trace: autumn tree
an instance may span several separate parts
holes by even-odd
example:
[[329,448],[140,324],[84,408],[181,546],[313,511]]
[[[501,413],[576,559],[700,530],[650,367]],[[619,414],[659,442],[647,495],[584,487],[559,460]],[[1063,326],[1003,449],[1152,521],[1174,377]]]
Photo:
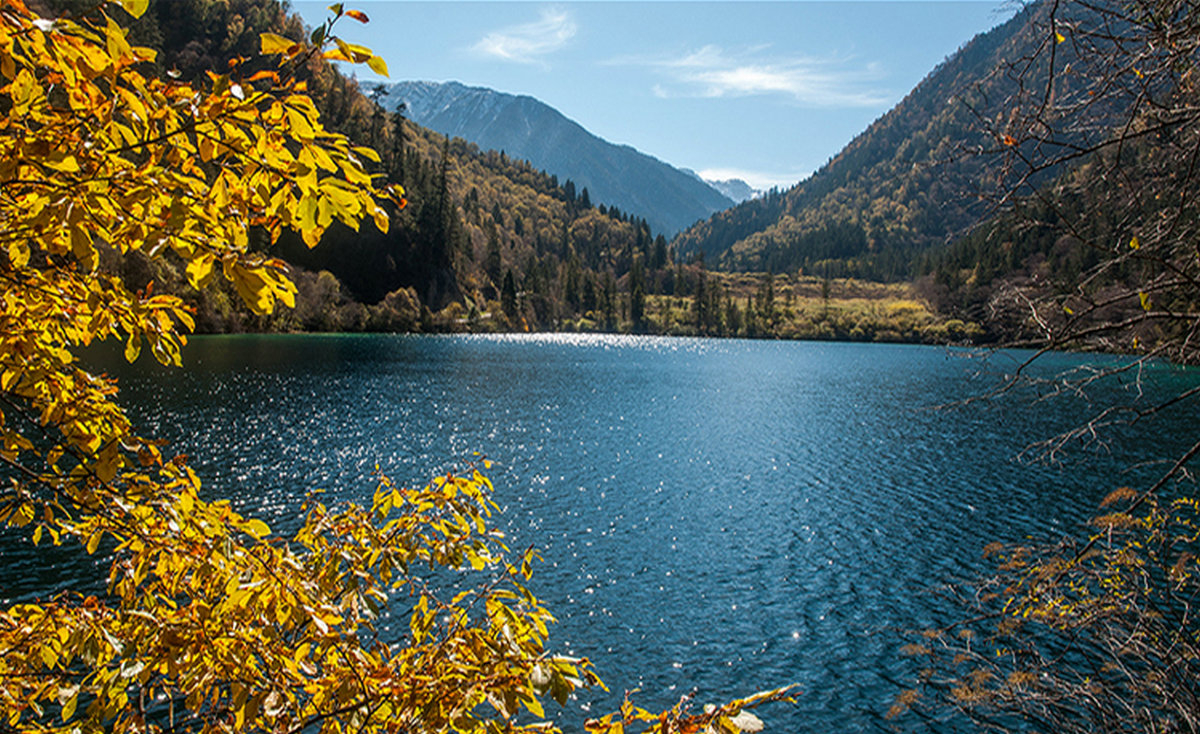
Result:
[[[1003,117],[980,119],[991,137],[1001,215],[992,226],[1007,229],[1010,238],[1046,238],[1061,253],[1090,253],[1094,265],[1009,284],[990,304],[994,312],[1014,321],[1040,350],[1086,347],[1129,354],[1106,369],[1090,368],[1037,381],[1023,366],[1002,390],[1031,384],[1044,395],[1086,393],[1106,379],[1139,383],[1148,360],[1199,363],[1200,297],[1199,216],[1200,107],[1195,78],[1200,22],[1193,2],[1122,3],[1050,0],[1029,16],[1041,43],[996,71],[1012,80],[1015,90]],[[1200,592],[1200,504],[1188,472],[1200,449],[1200,437],[1190,436],[1191,449],[1166,459],[1167,470],[1142,486],[1105,486],[1100,508],[1086,529],[1052,542],[994,543],[985,552],[998,561],[995,574],[944,590],[970,611],[962,621],[927,633],[907,648],[924,669],[917,687],[902,695],[893,713],[910,706],[956,711],[988,730],[1184,732],[1200,730],[1200,629],[1194,612]],[[1163,400],[1101,405],[1091,421],[1035,447],[1052,457],[1077,442],[1092,440],[1114,424],[1146,422],[1169,410],[1193,414],[1196,387]]]
[[[179,298],[144,289],[134,292],[98,269],[101,252],[109,249],[173,262],[196,288],[223,277],[256,313],[291,305],[296,291],[284,264],[249,245],[256,236],[272,242],[290,228],[314,246],[334,220],[354,229],[366,218],[387,230],[386,201],[401,206],[400,191],[378,187],[364,165],[377,154],[325,129],[294,72],[317,57],[364,63],[383,74],[381,58],[334,35],[335,20],[367,16],[334,5],[332,18],[302,42],[265,32],[259,40],[267,64],[239,60],[201,85],[142,75],[154,52],[130,45],[112,6],[102,6],[92,21],[38,18],[18,0],[0,4],[0,403],[0,521],[23,530],[34,543],[59,545],[108,559],[104,592],[69,592],[0,609],[0,727],[13,731],[387,731],[454,732],[543,731],[543,697],[563,702],[579,686],[600,684],[587,661],[549,654],[543,646],[552,616],[525,587],[536,553],[510,554],[486,520],[493,510],[488,479],[472,469],[408,489],[381,477],[369,507],[330,507],[310,498],[298,528],[287,536],[201,493],[200,481],[183,457],[170,457],[159,442],[139,434],[116,400],[116,381],[87,371],[77,352],[93,342],[119,338],[130,361],[147,351],[164,364],[179,365],[192,316]],[[735,732],[753,726],[742,709],[787,695],[779,690],[694,714],[687,701],[659,715],[628,705],[591,726],[595,732],[622,731],[640,721],[658,731]],[[408,617],[407,633],[400,642],[379,637],[375,621],[389,609]],[[478,582],[452,595],[431,580],[437,567],[475,576]],[[120,6],[136,17],[146,0],[124,0]]]

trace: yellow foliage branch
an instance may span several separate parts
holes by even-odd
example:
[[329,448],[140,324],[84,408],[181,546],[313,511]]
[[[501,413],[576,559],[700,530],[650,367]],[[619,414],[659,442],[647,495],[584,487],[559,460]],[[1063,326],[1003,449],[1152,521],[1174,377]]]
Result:
[[[29,731],[517,732],[547,730],[541,698],[564,702],[580,686],[602,685],[588,661],[552,655],[544,647],[552,615],[524,585],[536,555],[531,549],[511,560],[501,536],[488,528],[491,483],[479,473],[440,477],[419,489],[405,489],[381,478],[370,507],[310,505],[299,528],[286,537],[221,501],[202,499],[199,479],[182,458],[165,459],[159,443],[139,436],[115,401],[116,382],[81,368],[74,350],[100,340],[120,339],[130,362],[147,346],[162,364],[178,365],[193,317],[178,297],[153,294],[152,283],[135,293],[98,269],[102,249],[179,257],[192,284],[201,287],[219,274],[260,314],[295,301],[284,263],[249,250],[252,231],[265,231],[273,242],[287,226],[313,246],[335,219],[354,229],[367,216],[386,231],[385,200],[402,206],[401,190],[377,186],[362,162],[379,157],[322,128],[315,106],[291,71],[320,55],[385,67],[374,53],[333,36],[333,20],[366,16],[333,5],[334,18],[312,35],[312,46],[264,33],[261,48],[279,64],[246,77],[211,74],[203,86],[145,77],[138,70],[155,52],[130,46],[123,29],[102,11],[93,22],[39,19],[19,0],[0,0],[0,458],[10,482],[0,490],[0,523],[31,529],[34,543],[73,544],[111,559],[104,595],[69,593],[0,610],[0,727]],[[695,717],[680,709],[663,715],[664,731],[736,731],[740,709],[787,696],[777,690]],[[398,642],[379,638],[376,620],[393,612],[408,615],[408,634]],[[447,600],[435,569],[474,575],[478,582]],[[146,0],[121,1],[134,16],[145,10]]]

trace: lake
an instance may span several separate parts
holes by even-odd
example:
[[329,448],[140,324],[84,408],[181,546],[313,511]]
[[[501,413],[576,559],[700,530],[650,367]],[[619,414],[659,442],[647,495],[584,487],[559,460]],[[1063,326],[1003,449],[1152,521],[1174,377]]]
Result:
[[[625,689],[640,688],[639,704],[664,708],[695,687],[702,703],[793,682],[802,690],[796,707],[779,705],[760,712],[772,732],[884,731],[883,714],[910,673],[899,633],[951,615],[927,588],[986,568],[980,549],[990,541],[1057,535],[1074,529],[1113,487],[1143,482],[1161,466],[1128,467],[1180,454],[1195,426],[1188,410],[1113,432],[1108,447],[1078,449],[1060,466],[1017,461],[1023,447],[1083,421],[1099,404],[1134,397],[1133,386],[1111,385],[1084,397],[1037,403],[1029,390],[959,408],[936,407],[986,392],[1028,356],[911,346],[564,335],[532,336],[260,336],[195,338],[185,351],[186,370],[166,370],[146,361],[124,366],[114,354],[92,352],[90,362],[121,377],[122,398],[147,434],[166,437],[199,468],[209,496],[231,496],[243,510],[283,529],[294,523],[303,494],[319,487],[334,496],[369,501],[375,467],[410,485],[486,454],[512,547],[539,546],[545,556],[530,585],[560,619],[550,638],[552,649],[591,657],[614,694],[580,699],[559,715],[567,726],[614,708]],[[12,600],[96,578],[87,559],[63,559],[49,576],[10,533],[2,546],[7,578],[0,595]],[[1159,366],[1148,369],[1149,395],[1197,382],[1196,372]],[[1035,368],[1039,373],[1116,363],[1113,358],[1048,354]]]

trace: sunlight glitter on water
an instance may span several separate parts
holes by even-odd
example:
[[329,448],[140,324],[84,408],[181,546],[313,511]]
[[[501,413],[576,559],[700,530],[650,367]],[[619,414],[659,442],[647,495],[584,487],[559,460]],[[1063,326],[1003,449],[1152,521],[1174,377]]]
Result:
[[[1022,466],[1013,459],[1030,440],[1080,418],[1080,405],[1068,402],[1051,411],[1016,402],[964,411],[924,410],[980,390],[979,364],[939,349],[899,346],[736,341],[582,334],[456,337],[246,337],[192,340],[185,372],[110,363],[139,422],[174,442],[170,450],[192,455],[210,496],[233,496],[243,509],[286,531],[307,491],[325,488],[330,499],[365,500],[374,487],[375,467],[407,485],[487,455],[503,514],[494,519],[515,547],[538,545],[544,556],[532,584],[559,619],[550,646],[591,656],[615,694],[594,699],[594,710],[611,711],[626,688],[640,687],[645,708],[672,706],[682,688],[698,687],[705,701],[796,681],[805,689],[796,708],[769,716],[773,732],[875,730],[906,668],[892,630],[922,625],[946,612],[919,587],[978,568],[985,541],[1069,527],[1091,510],[1113,476],[1140,457],[1118,451],[1076,471]],[[49,583],[26,573],[37,565],[6,548],[12,597]],[[64,582],[97,577],[95,567],[65,558],[55,571]],[[560,723],[575,729],[572,711]],[[1000,360],[999,373],[1017,362]]]
[[680,337],[645,335],[587,333],[572,332],[557,332],[553,333],[509,334],[490,334],[472,335],[458,338],[496,343],[521,344],[536,344],[607,350],[632,349],[659,352],[683,352],[701,354],[716,351],[724,351],[732,344],[736,344],[738,340],[718,340],[695,337]]

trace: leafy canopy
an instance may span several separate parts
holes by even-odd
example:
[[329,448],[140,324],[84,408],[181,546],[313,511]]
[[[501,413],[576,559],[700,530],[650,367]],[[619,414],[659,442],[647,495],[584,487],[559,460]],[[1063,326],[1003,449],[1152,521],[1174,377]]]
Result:
[[[333,5],[333,16],[303,44],[264,33],[261,49],[272,65],[240,59],[201,86],[148,77],[139,72],[155,51],[131,46],[122,27],[102,10],[95,22],[39,19],[18,0],[3,0],[0,12],[0,331],[0,522],[29,531],[34,543],[67,544],[110,555],[106,594],[69,593],[0,610],[0,726],[29,731],[505,731],[544,730],[541,696],[563,703],[578,686],[600,684],[587,661],[551,655],[543,647],[552,616],[525,587],[535,555],[531,550],[509,559],[500,534],[488,528],[490,482],[475,470],[410,490],[381,478],[370,508],[307,503],[300,528],[286,538],[221,501],[202,500],[198,478],[181,457],[167,458],[158,442],[139,436],[115,400],[116,381],[83,368],[75,351],[95,341],[119,337],[131,362],[146,346],[161,363],[178,365],[192,315],[177,297],[131,290],[98,268],[104,249],[176,259],[196,288],[221,274],[252,308],[264,313],[293,302],[295,291],[282,263],[250,247],[258,232],[273,242],[285,227],[297,230],[311,247],[335,219],[354,229],[367,217],[386,230],[385,199],[402,204],[401,191],[378,186],[365,167],[377,154],[325,129],[295,72],[322,56],[385,68],[378,57],[333,35],[334,20],[366,16]],[[592,723],[591,730],[620,732],[640,720],[660,731],[737,731],[758,726],[742,709],[787,696],[781,689],[693,715],[684,703],[659,716],[632,707]],[[408,614],[408,634],[398,644],[379,638],[375,623],[388,609]],[[439,567],[479,579],[448,599],[430,580]],[[144,11],[147,0],[120,3],[133,16]]]

